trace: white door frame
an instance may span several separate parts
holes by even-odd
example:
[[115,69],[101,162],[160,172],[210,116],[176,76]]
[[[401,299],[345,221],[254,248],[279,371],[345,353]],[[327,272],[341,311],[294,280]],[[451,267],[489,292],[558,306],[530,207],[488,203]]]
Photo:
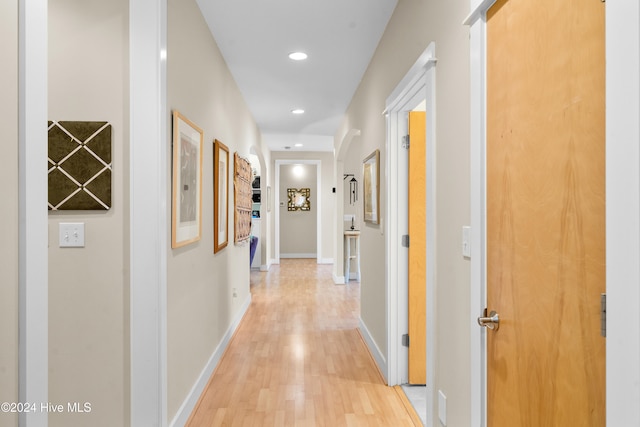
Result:
[[280,199],[279,189],[280,183],[280,166],[284,164],[311,164],[316,166],[316,185],[315,206],[317,229],[317,250],[316,258],[318,264],[322,263],[322,255],[321,251],[322,243],[322,231],[321,214],[322,205],[321,201],[322,191],[321,181],[322,175],[322,164],[321,160],[306,160],[284,159],[277,159],[275,162],[274,208],[275,212],[275,263],[280,264],[280,207],[279,203]]
[[401,246],[401,237],[408,232],[408,178],[407,174],[408,154],[402,146],[402,137],[407,134],[407,113],[426,100],[426,171],[427,175],[426,192],[426,210],[427,222],[426,226],[427,258],[426,298],[427,392],[427,408],[433,408],[434,397],[436,354],[435,349],[436,307],[435,276],[435,154],[436,149],[435,114],[435,73],[436,69],[435,44],[433,41],[423,53],[387,99],[385,113],[387,117],[386,167],[387,173],[385,185],[388,198],[386,205],[387,230],[385,237],[387,268],[386,282],[388,315],[387,320],[388,339],[387,372],[387,381],[390,386],[408,382],[408,355],[407,348],[401,345],[401,336],[408,331],[408,297],[407,292],[408,274],[408,250]]
[[606,178],[606,231],[607,299],[606,384],[607,426],[640,425],[640,310],[640,92],[640,6],[636,0],[611,0],[606,3]]
[[[620,1],[606,2],[606,192],[607,196],[606,225],[607,336],[606,340],[606,409],[607,425],[640,425],[640,357],[640,226],[640,7],[637,1]],[[486,352],[485,331],[477,326],[474,320],[486,305],[486,207],[485,203],[486,189],[486,121],[486,13],[496,0],[471,0],[471,13],[464,23],[470,26],[471,134],[470,170],[471,174],[471,293],[470,297],[471,375],[471,417],[469,426],[474,427],[486,426]]]
[[166,92],[167,24],[167,0],[141,0],[130,3],[129,17],[130,51],[130,130],[129,172],[130,192],[130,364],[130,422],[132,426],[143,425],[168,426],[167,387],[167,255],[170,251],[168,238],[170,226],[168,191],[171,183],[168,172],[169,159],[167,147],[168,120]]
[[485,204],[486,188],[485,154],[486,140],[486,12],[497,0],[471,0],[472,12],[463,23],[470,26],[470,226],[470,340],[471,353],[470,358],[470,388],[470,427],[486,426],[486,331],[474,321],[486,305],[486,208]]
[[[38,405],[42,402],[48,402],[48,215],[44,205],[47,198],[47,171],[42,165],[47,157],[48,81],[47,33],[48,23],[48,3],[42,0],[31,1],[19,0],[18,5],[18,144],[19,150],[18,163],[19,220],[18,313],[19,320],[18,371],[18,392],[19,402],[30,402]],[[24,412],[18,414],[19,426],[46,426],[49,418],[46,411]]]

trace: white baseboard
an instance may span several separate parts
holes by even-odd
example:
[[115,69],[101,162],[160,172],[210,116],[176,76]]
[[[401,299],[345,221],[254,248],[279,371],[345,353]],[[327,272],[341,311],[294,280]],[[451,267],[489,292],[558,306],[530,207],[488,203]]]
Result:
[[359,326],[360,330],[363,338],[380,371],[384,378],[385,383],[388,384],[388,366],[384,354],[381,352],[363,321],[360,317]]
[[170,424],[171,427],[183,427],[187,422],[189,417],[193,411],[209,380],[219,362],[239,324],[249,307],[251,302],[251,295],[249,295],[238,314],[228,329],[223,338],[205,366],[186,398],[183,402]]
[[270,260],[269,267],[270,269],[270,266],[275,264],[276,265],[280,264],[279,263],[279,259],[275,259],[275,258]]
[[318,261],[318,264],[323,264],[331,265],[334,263],[334,259],[332,258],[323,258]]
[[345,277],[343,276],[338,276],[334,274],[333,273],[333,278],[334,284],[345,284]]
[[317,254],[315,253],[281,253],[279,258],[302,258],[306,259],[307,258],[317,258]]
[[271,267],[277,261],[274,259],[268,259],[266,265],[264,264],[260,266],[260,271],[269,271]]

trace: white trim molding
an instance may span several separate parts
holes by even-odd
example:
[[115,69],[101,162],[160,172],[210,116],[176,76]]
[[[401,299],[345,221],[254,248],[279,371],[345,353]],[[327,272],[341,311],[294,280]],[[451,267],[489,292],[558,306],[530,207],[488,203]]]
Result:
[[247,311],[251,303],[251,294],[246,299],[236,317],[226,332],[223,338],[209,359],[203,370],[185,399],[170,424],[171,427],[176,427],[185,425],[196,406],[209,381],[220,361],[240,323]]
[[167,425],[167,272],[168,232],[169,228],[167,190],[170,182],[168,178],[168,141],[167,137],[168,119],[166,103],[166,58],[167,0],[138,0],[130,3],[130,58],[130,220],[130,379],[131,383],[130,422],[132,426],[145,425],[162,427]]
[[270,259],[267,265],[266,265],[264,270],[262,269],[262,265],[261,267],[261,271],[269,271],[272,265],[277,265],[279,264],[279,260],[275,259]]
[[606,350],[606,417],[608,426],[640,426],[640,330],[640,114],[640,7],[638,1],[628,1],[607,1],[606,6],[606,173],[606,239],[607,327]]
[[[47,157],[48,81],[48,43],[47,39],[48,17],[48,4],[46,0],[20,0],[18,6],[19,98],[18,102],[19,150],[19,225],[19,271],[19,306],[18,393],[20,402],[30,402],[39,405],[48,401],[48,215],[45,207],[48,189],[46,169],[42,167]],[[46,411],[22,412],[18,415],[19,425],[27,427],[48,426],[48,415]]]
[[388,370],[387,361],[384,355],[377,345],[373,337],[370,332],[361,318],[360,317],[359,326],[360,331],[363,339],[371,355],[374,359],[385,382],[390,386],[387,375]]
[[[486,11],[494,4],[495,0],[472,1],[472,12],[463,24],[470,25],[470,199],[470,249],[472,255],[470,259],[470,319],[476,319],[486,305],[486,273],[485,269],[486,245],[486,217],[485,212],[486,174],[485,167],[486,125],[485,121],[486,97]],[[470,382],[471,389],[470,398],[470,415],[469,426],[474,427],[486,426],[486,331],[474,322],[470,322],[470,371],[471,375]]]
[[[305,259],[317,259],[317,254],[313,253],[281,253],[279,258],[286,258]],[[321,262],[319,261],[316,263],[320,264]]]
[[472,0],[471,12],[463,22],[463,25],[471,26],[475,24],[478,20],[482,19],[485,20],[486,12],[497,0]]

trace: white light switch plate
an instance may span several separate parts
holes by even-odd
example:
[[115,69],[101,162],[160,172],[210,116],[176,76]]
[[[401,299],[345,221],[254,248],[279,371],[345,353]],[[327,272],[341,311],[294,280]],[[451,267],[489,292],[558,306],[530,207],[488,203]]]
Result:
[[442,390],[438,390],[438,416],[440,421],[443,426],[446,426],[447,421],[446,418],[446,397]]
[[59,223],[59,247],[85,247],[85,232],[84,223]]
[[470,239],[470,226],[463,226],[462,229],[462,255],[465,257],[471,257]]

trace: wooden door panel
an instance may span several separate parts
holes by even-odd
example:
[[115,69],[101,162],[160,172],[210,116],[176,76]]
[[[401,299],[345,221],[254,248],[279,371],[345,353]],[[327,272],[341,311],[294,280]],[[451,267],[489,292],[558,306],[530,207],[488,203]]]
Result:
[[536,1],[526,0],[499,0],[487,14],[487,298],[489,310],[496,310],[500,316],[500,330],[487,333],[488,371],[488,426],[605,426],[605,341],[600,335],[600,294],[605,291],[604,44],[604,4],[597,0]]
[[426,384],[426,112],[412,111],[409,115],[409,134],[410,138],[409,161],[409,217],[408,224],[410,240],[408,273],[409,271],[409,335],[410,339],[409,354],[409,384]]

